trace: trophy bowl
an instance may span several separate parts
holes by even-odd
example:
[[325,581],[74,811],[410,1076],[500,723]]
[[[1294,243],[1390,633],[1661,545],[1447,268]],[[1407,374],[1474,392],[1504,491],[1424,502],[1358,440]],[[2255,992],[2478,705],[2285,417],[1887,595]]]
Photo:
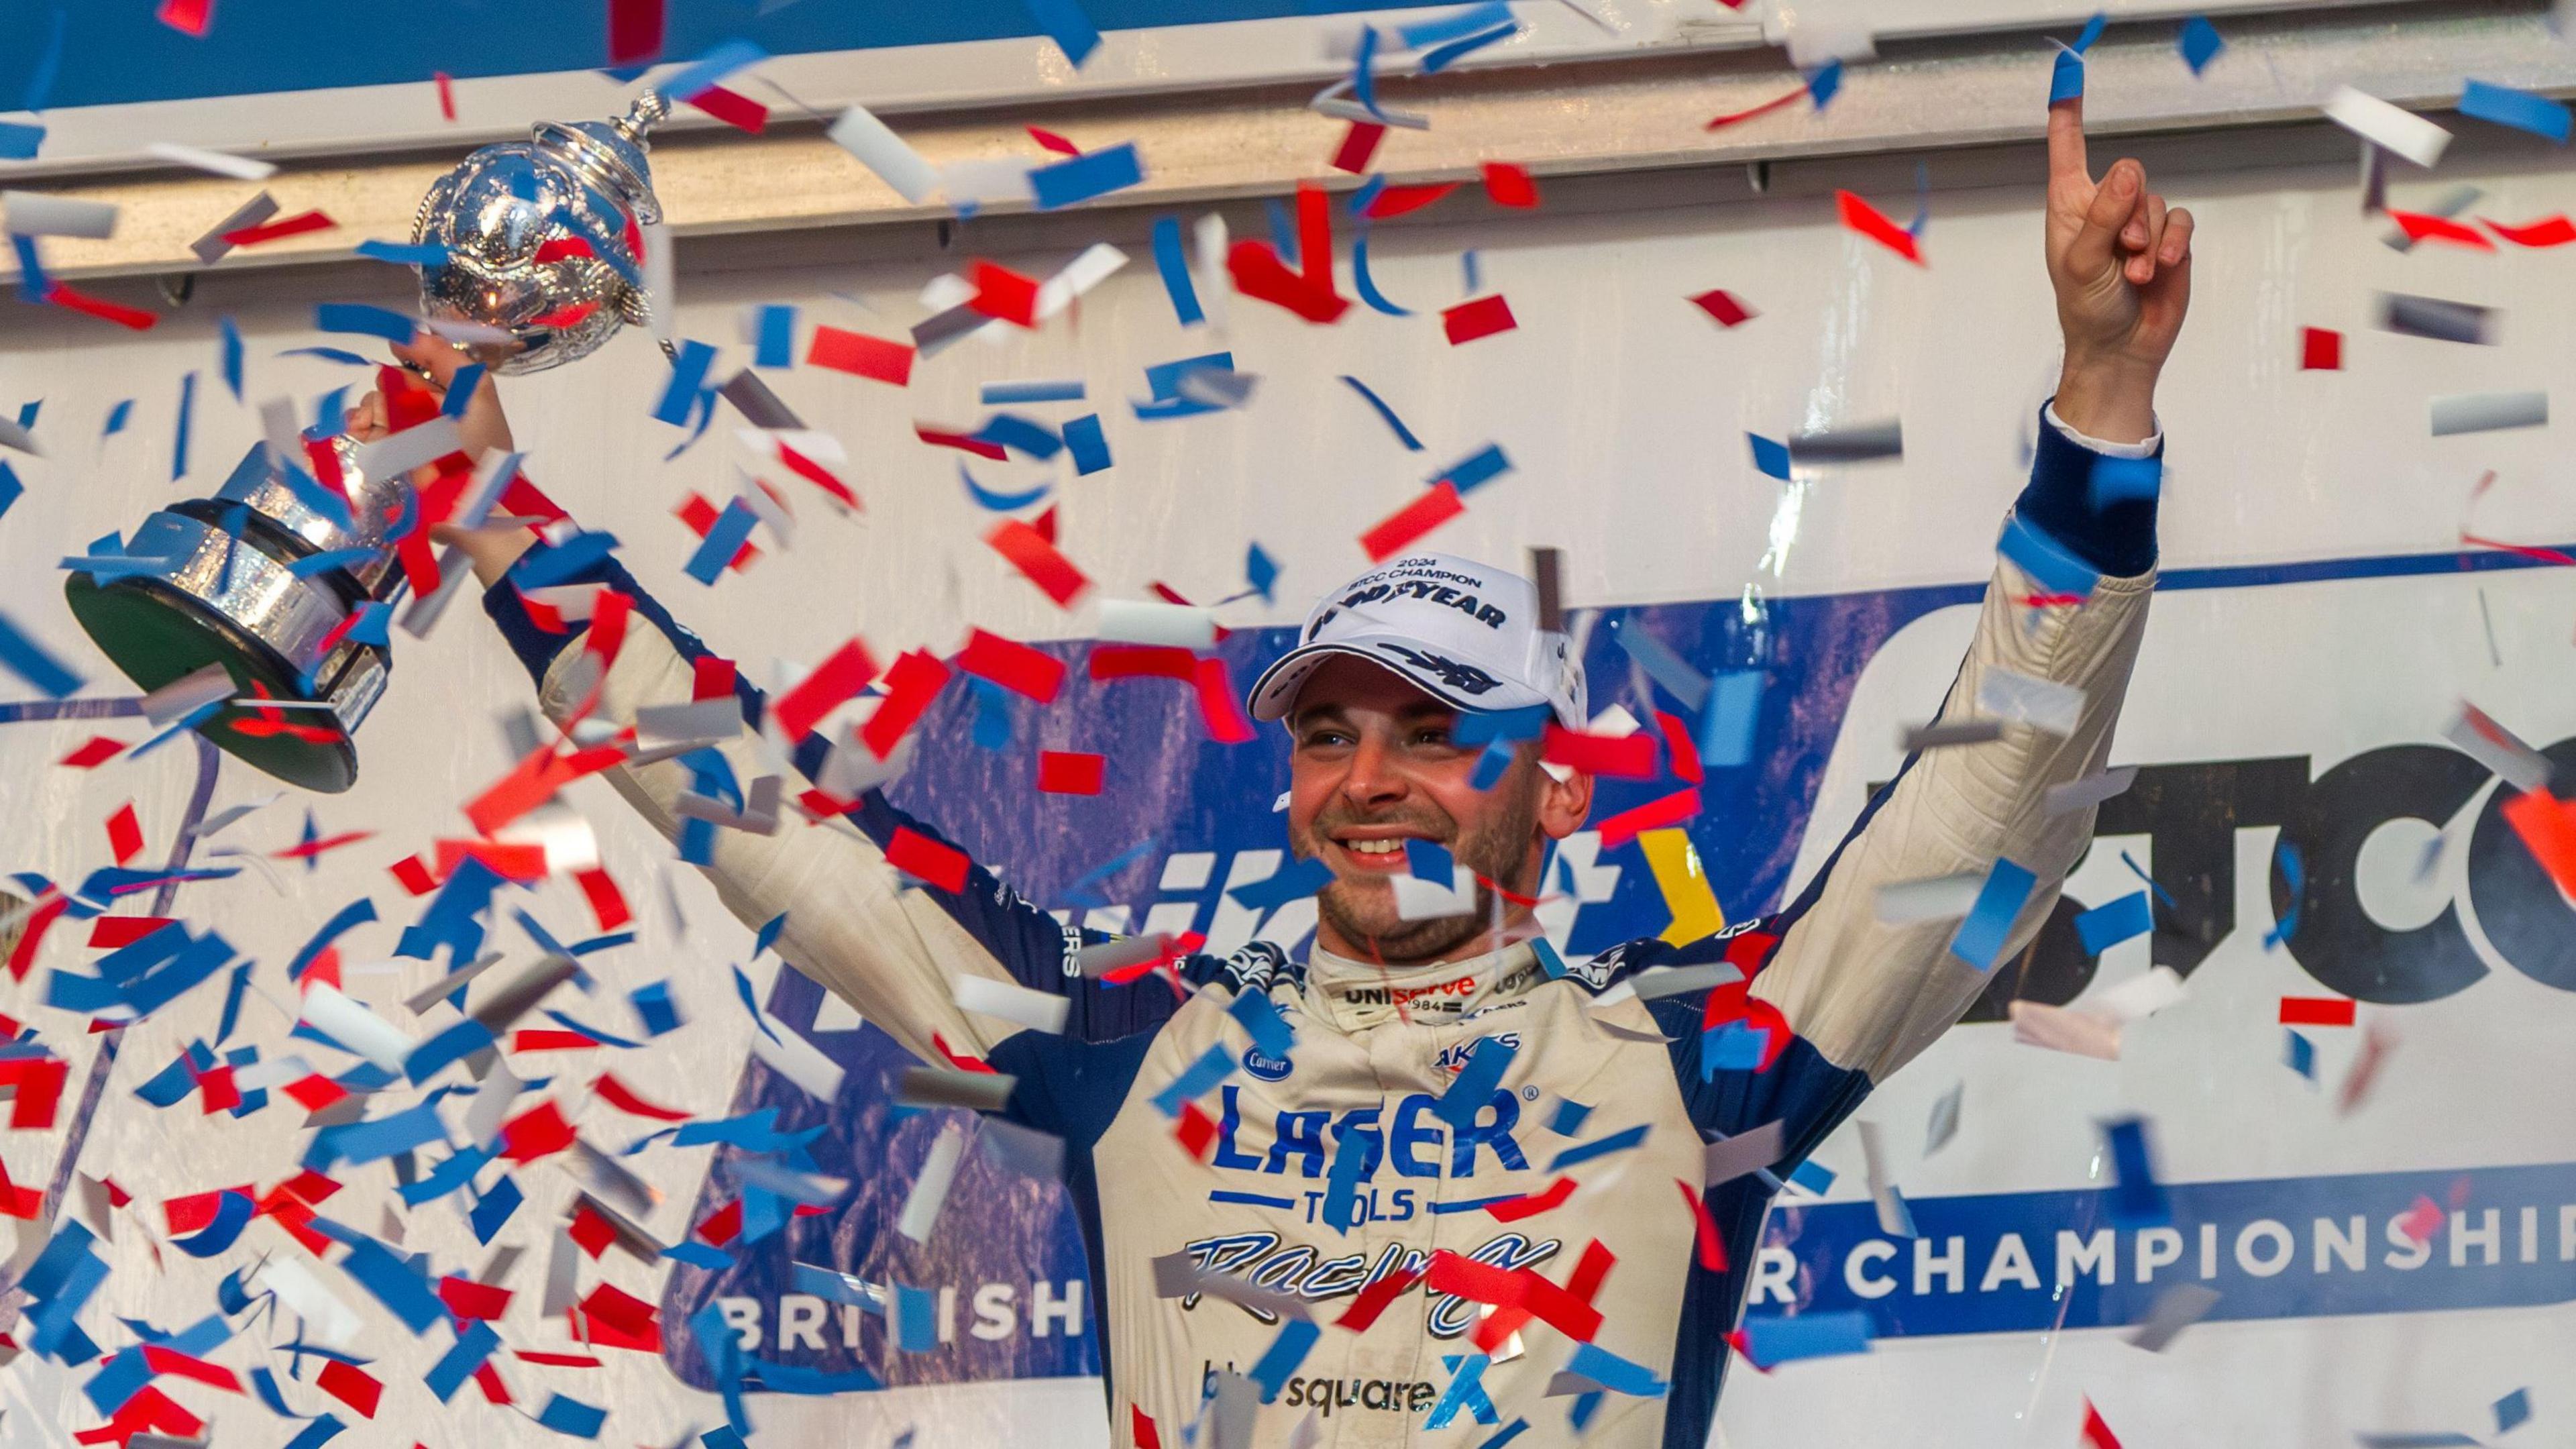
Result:
[[[388,532],[417,494],[405,476],[366,477],[359,451],[345,435],[304,444],[316,469],[337,472],[346,511],[299,459],[254,446],[212,497],[185,501],[152,513],[123,546],[129,566],[71,572],[64,587],[72,614],[114,664],[147,693],[220,663],[237,694],[197,726],[219,747],[274,777],[321,792],[346,791],[358,775],[352,735],[386,690],[391,660],[384,633],[354,628],[368,604],[393,605],[408,587]],[[669,110],[661,95],[648,91],[617,122],[539,123],[527,139],[480,148],[432,185],[415,216],[413,242],[442,247],[441,259],[420,269],[422,315],[496,373],[527,373],[563,364],[593,352],[624,324],[649,320],[650,297],[644,281],[645,229],[660,222],[644,136]]]

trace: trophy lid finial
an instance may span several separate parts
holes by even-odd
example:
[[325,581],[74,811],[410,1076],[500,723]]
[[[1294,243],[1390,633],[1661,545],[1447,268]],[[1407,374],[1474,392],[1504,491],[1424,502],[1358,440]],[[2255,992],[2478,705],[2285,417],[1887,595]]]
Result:
[[617,129],[638,147],[647,146],[646,135],[670,114],[670,102],[660,91],[648,89],[637,96],[624,116],[614,123]]

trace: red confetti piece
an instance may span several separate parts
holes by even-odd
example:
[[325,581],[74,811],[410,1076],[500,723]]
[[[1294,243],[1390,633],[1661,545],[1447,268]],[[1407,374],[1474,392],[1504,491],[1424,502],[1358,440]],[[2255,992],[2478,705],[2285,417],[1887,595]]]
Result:
[[459,1318],[484,1321],[498,1321],[503,1317],[513,1296],[510,1290],[494,1285],[487,1285],[455,1274],[439,1279],[437,1291],[443,1303]]
[[1688,784],[1700,784],[1704,778],[1704,770],[1698,756],[1698,749],[1689,726],[1677,716],[1659,709],[1655,712],[1658,727],[1666,745],[1666,756],[1676,777]]
[[1329,285],[1319,286],[1304,275],[1287,268],[1269,242],[1250,239],[1237,240],[1229,250],[1228,270],[1238,293],[1275,304],[1313,323],[1328,324],[1338,320],[1348,307],[1350,301],[1335,294]]
[[987,533],[985,541],[1061,608],[1069,608],[1091,587],[1088,578],[1050,542],[1029,525],[1017,520],[1005,520]]
[[786,741],[801,741],[827,714],[865,689],[879,671],[862,640],[853,637],[827,658],[794,688],[777,699],[771,713]]
[[507,880],[529,884],[542,882],[549,873],[543,845],[529,843],[509,843],[481,840],[440,840],[435,843],[437,872],[443,877],[451,876],[459,865],[467,859],[476,860]]
[[1602,849],[1614,849],[1625,844],[1644,831],[1678,825],[1700,813],[1701,803],[1697,788],[1688,788],[1606,818],[1598,824]]
[[2576,566],[2576,557],[2562,551],[2519,544],[2463,533],[2460,538],[2464,545],[2491,548],[2544,563],[2560,566]]
[[1105,756],[1097,753],[1042,751],[1039,757],[1037,788],[1044,793],[1095,796],[1102,792],[1105,772]]
[[2319,328],[2302,328],[2302,357],[2301,366],[2303,370],[2341,370],[2343,338],[2340,332]]
[[967,885],[970,861],[965,852],[937,841],[906,826],[899,826],[884,850],[887,861],[903,872],[952,893],[962,893]]
[[1543,1192],[1523,1195],[1486,1204],[1484,1209],[1499,1222],[1511,1223],[1552,1210],[1563,1205],[1573,1193],[1576,1183],[1572,1177],[1560,1177]]
[[1539,204],[1539,197],[1533,180],[1528,171],[1517,164],[1501,162],[1485,162],[1481,169],[1483,182],[1489,199],[1497,206],[1518,209],[1536,208]]
[[2399,226],[2410,241],[2438,240],[2492,253],[2494,245],[2486,236],[2473,228],[2442,216],[2391,209],[2387,213]]
[[2524,247],[2545,248],[2576,242],[2576,225],[2564,214],[2521,225],[2509,225],[2482,218],[2483,224],[2507,241]]
[[1040,280],[988,261],[978,260],[973,263],[969,279],[977,290],[967,304],[974,312],[1028,328],[1035,328]]
[[457,116],[452,77],[447,73],[442,71],[432,74],[442,118],[449,122],[455,122]]
[[334,1359],[324,1361],[316,1380],[319,1387],[353,1409],[363,1418],[373,1419],[383,1387],[376,1379],[350,1364]]
[[2356,1002],[2350,999],[2318,997],[2282,997],[2279,1006],[2279,1022],[2284,1025],[2349,1027],[2356,1023]]
[[738,1199],[728,1203],[701,1221],[694,1230],[695,1235],[712,1246],[722,1247],[740,1234],[743,1207]]
[[[1803,85],[1780,96],[1745,110],[1719,115],[1706,124],[1705,129],[1714,131],[1758,117],[1794,103],[1809,94],[1808,88]],[[1740,0],[1726,0],[1731,5],[1740,4]]]
[[569,1148],[575,1139],[575,1132],[554,1101],[549,1099],[503,1123],[501,1134],[502,1157],[524,1164]]
[[1386,126],[1371,122],[1353,121],[1329,163],[1336,169],[1352,175],[1365,174],[1376,150],[1386,134]]
[[1676,1179],[1676,1185],[1695,1223],[1697,1257],[1700,1267],[1709,1272],[1723,1273],[1727,1270],[1728,1262],[1720,1235],[1701,1194],[1693,1189],[1687,1181]]
[[1241,711],[1239,694],[1232,684],[1223,658],[1210,657],[1197,660],[1193,670],[1203,726],[1213,741],[1228,745],[1248,743],[1255,738],[1254,727]]
[[183,1236],[199,1231],[212,1222],[219,1208],[222,1196],[228,1192],[248,1198],[256,1196],[254,1185],[245,1183],[229,1187],[173,1197],[164,1201],[162,1207],[169,1232],[174,1236]]
[[582,301],[545,313],[531,320],[530,325],[537,328],[560,329],[572,327],[596,312],[600,304],[595,301]]
[[1399,553],[1424,535],[1466,511],[1453,483],[1445,480],[1428,489],[1359,537],[1359,543],[1373,564]]
[[47,1130],[53,1126],[58,1102],[69,1068],[69,1063],[59,1057],[26,1059],[26,1065],[15,1073],[17,1091],[8,1125],[13,1129]]
[[248,247],[286,238],[336,228],[337,222],[320,210],[309,210],[304,212],[258,225],[224,233],[222,239],[235,247]]
[[1505,298],[1495,295],[1470,300],[1444,310],[1442,314],[1446,335],[1453,346],[1516,329],[1517,323]]
[[2562,892],[2576,893],[2576,819],[2566,805],[2544,791],[2520,794],[2503,805],[2501,814]]
[[272,858],[289,860],[300,859],[315,859],[331,851],[372,838],[372,831],[350,831],[303,842],[272,853]]
[[611,876],[603,869],[594,868],[576,873],[574,878],[592,909],[598,929],[602,932],[612,932],[632,921],[632,913],[619,888]]
[[128,747],[126,743],[106,736],[94,736],[57,762],[66,767],[91,769],[114,757]]
[[655,1325],[655,1311],[652,1305],[606,1283],[600,1283],[580,1304],[580,1311],[591,1319],[630,1334],[641,1334]]
[[578,1207],[567,1233],[587,1255],[596,1260],[616,1238],[615,1229],[601,1214],[585,1203]]
[[1044,704],[1054,702],[1068,672],[1064,662],[1045,652],[978,628],[955,660],[957,669]]
[[1459,183],[1446,183],[1382,187],[1369,202],[1364,214],[1371,219],[1386,219],[1398,217],[1429,207],[1458,189]]
[[2082,1442],[2090,1449],[2121,1449],[2119,1441],[2088,1397],[2084,1402],[2085,1420],[2082,1430]]
[[2443,1209],[2428,1196],[2419,1195],[2409,1211],[2398,1219],[2397,1226],[2410,1239],[2420,1244],[2428,1241],[2443,1226],[2445,1215]]
[[555,1028],[522,1028],[512,1032],[508,1050],[513,1053],[538,1052],[556,1050],[584,1050],[598,1047],[601,1043],[581,1031]]
[[544,263],[572,258],[588,258],[597,255],[586,238],[579,237],[561,237],[550,239],[540,244],[534,256],[534,261]]
[[936,657],[918,649],[900,656],[886,675],[886,694],[859,734],[862,741],[880,760],[889,758],[900,741],[935,700],[952,675],[948,666]]
[[655,1104],[634,1091],[612,1073],[603,1073],[595,1085],[598,1095],[621,1111],[659,1121],[677,1122],[689,1120],[691,1114]]
[[162,24],[192,37],[202,38],[208,31],[212,18],[213,0],[163,0],[155,12],[156,19]]
[[608,22],[608,62],[614,66],[624,66],[650,60],[659,55],[664,45],[665,0],[610,0]]
[[916,353],[913,346],[831,326],[817,326],[809,346],[806,363],[899,386],[907,386]]
[[158,317],[150,312],[118,304],[78,291],[59,281],[53,281],[43,297],[46,302],[107,321],[137,331],[149,330],[157,324]]
[[1184,1151],[1195,1160],[1206,1161],[1218,1132],[1217,1123],[1194,1103],[1185,1103],[1173,1135]]
[[1131,1403],[1131,1436],[1136,1442],[1138,1449],[1162,1449],[1155,1421],[1138,1407]]
[[1504,1307],[1522,1307],[1573,1339],[1589,1342],[1598,1331],[1603,1317],[1598,1310],[1530,1269],[1504,1270],[1443,1249],[1435,1251],[1428,1264],[1427,1285],[1434,1293],[1453,1293],[1470,1300]]
[[23,980],[31,966],[38,949],[54,922],[60,918],[69,905],[68,898],[58,894],[49,894],[40,900],[26,922],[21,935],[8,960],[8,969],[13,979]]
[[1094,681],[1155,677],[1194,681],[1197,659],[1189,650],[1173,646],[1101,644],[1094,647],[1087,659],[1087,671]]
[[147,916],[103,916],[95,919],[87,944],[94,949],[114,949],[133,943],[172,923],[170,918]]
[[764,132],[769,113],[766,105],[719,85],[714,86],[686,99],[689,104],[744,132],[757,135]]
[[106,821],[106,829],[113,859],[119,866],[125,865],[137,856],[143,848],[143,837],[134,805],[128,801]]
[[916,425],[916,436],[926,444],[959,449],[993,461],[1007,461],[1007,452],[1000,444],[949,431],[938,430]]
[[934,1031],[931,1037],[934,1047],[942,1057],[958,1070],[984,1074],[999,1074],[988,1063],[979,1058],[959,1053],[949,1046],[942,1035]]
[[1545,761],[1588,774],[1613,778],[1648,779],[1656,775],[1656,736],[1640,731],[1620,738],[1566,730],[1551,721],[1546,725],[1542,757]]
[[1024,128],[1036,143],[1053,153],[1069,157],[1077,157],[1083,154],[1080,148],[1064,136],[1030,124]]
[[1877,241],[1919,266],[1925,265],[1916,238],[1859,196],[1848,191],[1837,191],[1836,197],[1843,226],[1864,236]]
[[821,488],[838,504],[846,509],[859,510],[863,507],[858,497],[849,486],[823,466],[806,457],[782,440],[777,445],[781,462],[789,471]]
[[388,869],[409,894],[416,896],[426,895],[437,888],[438,880],[429,867],[418,855],[394,862]]
[[693,659],[693,702],[735,693],[736,685],[736,667],[733,661],[712,656],[701,656]]
[[1356,1333],[1365,1331],[1397,1297],[1415,1284],[1423,1276],[1419,1270],[1406,1269],[1375,1280],[1362,1289],[1350,1306],[1336,1322],[1336,1326]]
[[[493,1363],[488,1361],[476,1369],[473,1379],[488,1401],[496,1405],[509,1406],[515,1402]],[[595,1223],[600,1221],[596,1215],[585,1210],[583,1216]],[[578,1230],[581,1220],[577,1219],[574,1227]]]
[[1689,298],[1723,327],[1732,328],[1760,315],[1724,289],[1713,289]]
[[172,1375],[236,1393],[244,1392],[239,1377],[230,1369],[162,1345],[143,1345],[143,1359],[153,1373]]
[[243,1096],[234,1080],[234,1068],[229,1065],[221,1065],[194,1075],[201,1097],[201,1111],[206,1115],[230,1110],[243,1104]]
[[350,1093],[329,1078],[318,1074],[310,1074],[284,1086],[281,1090],[309,1112],[318,1112],[347,1097]]

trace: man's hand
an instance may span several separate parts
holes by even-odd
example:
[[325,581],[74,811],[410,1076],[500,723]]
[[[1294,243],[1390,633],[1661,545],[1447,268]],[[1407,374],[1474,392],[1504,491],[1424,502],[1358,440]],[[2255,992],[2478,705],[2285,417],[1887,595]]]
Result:
[[2111,442],[2140,442],[2153,434],[2153,394],[2157,378],[2182,325],[2189,301],[2193,216],[2148,190],[2142,164],[2122,158],[2096,183],[2087,162],[2080,97],[2051,107],[2048,126],[2050,170],[2046,215],[2046,256],[2065,344],[2065,363],[2055,403],[2059,417],[2079,432]]
[[[441,523],[430,530],[433,542],[462,548],[480,582],[487,587],[498,581],[535,540],[526,528],[515,524],[469,529]],[[478,457],[487,450],[511,451],[515,445],[493,378],[487,374],[480,382],[458,425],[467,453]],[[458,372],[472,359],[433,334],[419,333],[410,344],[395,343],[391,349],[397,360],[422,376],[423,386],[443,399]],[[346,425],[351,436],[362,444],[385,437],[390,420],[382,394],[371,390],[350,413]],[[422,470],[417,482],[427,482],[427,470]]]

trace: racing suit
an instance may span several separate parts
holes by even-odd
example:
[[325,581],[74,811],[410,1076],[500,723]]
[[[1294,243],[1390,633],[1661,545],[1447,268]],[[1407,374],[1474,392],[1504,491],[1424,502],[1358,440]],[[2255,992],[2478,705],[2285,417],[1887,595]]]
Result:
[[[1524,1445],[1696,1448],[1706,1442],[1771,1183],[1742,1175],[1705,1193],[1717,1254],[1675,1184],[1700,1188],[1706,1142],[1780,1122],[1779,1172],[1791,1171],[1885,1077],[1954,1023],[1988,978],[1950,952],[1951,921],[1881,922],[1873,898],[1882,885],[2018,863],[2037,878],[2004,944],[2004,960],[2031,940],[2092,833],[2091,808],[2049,814],[2045,792],[2102,769],[2147,612],[2154,567],[2154,498],[2091,507],[2087,482],[2097,456],[2149,452],[2083,440],[2049,413],[2009,530],[2093,584],[2073,594],[2000,557],[1942,721],[1971,717],[1986,674],[2005,669],[2080,689],[2081,715],[2068,736],[2010,723],[1997,741],[1915,753],[1869,803],[1830,860],[1785,908],[1744,931],[1681,945],[1643,938],[1572,969],[1529,942],[1467,960],[1395,971],[1314,951],[1301,964],[1270,942],[1180,962],[1186,1000],[1155,979],[1115,987],[1080,975],[1072,954],[1100,936],[1064,926],[977,866],[957,893],[907,880],[882,854],[897,828],[936,834],[870,791],[837,827],[719,832],[708,873],[744,923],[788,917],[777,950],[927,1062],[970,1052],[1017,1079],[1003,1117],[1065,1141],[1064,1174],[1088,1250],[1115,1444],[1178,1444],[1222,1372],[1250,1372],[1294,1325],[1273,1312],[1210,1296],[1158,1297],[1155,1259],[1175,1255],[1305,1301],[1321,1329],[1255,1416],[1255,1443],[1283,1446],[1311,1414],[1310,1443],[1334,1446],[1476,1444],[1525,1419]],[[626,723],[644,706],[689,701],[700,645],[611,563],[587,572],[636,596],[639,617],[599,683],[593,718]],[[1729,961],[1755,974],[1728,1011],[1782,1026],[1767,1062],[1707,1069],[1700,1052],[1709,988],[1644,1000],[1617,988],[1645,968]],[[506,581],[485,600],[560,723],[589,691],[577,638],[538,627]],[[1040,1033],[959,1008],[953,979],[971,973],[1068,996],[1066,1030]],[[1218,1127],[1212,1149],[1191,1157],[1155,1096],[1220,1043],[1242,1064],[1198,1101]],[[666,835],[695,776],[682,760],[615,767],[612,785]],[[1469,1117],[1440,1102],[1473,1045],[1490,1037],[1514,1049],[1502,1078]],[[1496,1273],[1551,1284],[1524,1299],[1517,1338],[1481,1355],[1473,1340]],[[1296,1033],[1286,1055],[1260,1052],[1229,1005],[1257,991]],[[1428,1268],[1361,1330],[1337,1323],[1369,1284]],[[1603,1395],[1551,1393],[1583,1338],[1593,1349],[1577,1367]],[[1355,1136],[1357,1180],[1328,1212],[1340,1143]],[[758,772],[749,740],[722,747],[741,779]],[[809,734],[797,763],[813,771],[825,742]]]

